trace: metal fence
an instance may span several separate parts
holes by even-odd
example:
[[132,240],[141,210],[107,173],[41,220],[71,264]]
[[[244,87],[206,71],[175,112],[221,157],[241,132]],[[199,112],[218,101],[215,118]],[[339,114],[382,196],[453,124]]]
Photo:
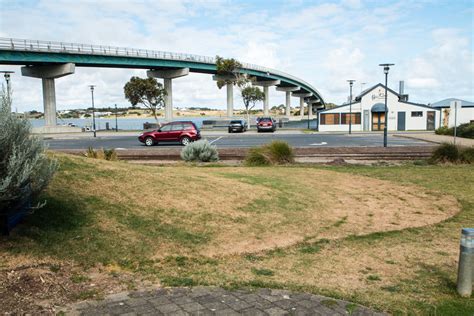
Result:
[[[111,56],[118,56],[155,59],[173,60],[211,64],[215,64],[215,58],[211,57],[191,54],[178,53],[141,49],[109,46],[59,42],[21,39],[5,38],[0,38],[0,50],[44,52],[94,55]],[[246,63],[241,63],[243,69],[253,70],[265,73],[268,75],[275,75],[287,78],[297,82],[318,93],[316,89],[306,82],[289,74],[273,69],[257,65]]]

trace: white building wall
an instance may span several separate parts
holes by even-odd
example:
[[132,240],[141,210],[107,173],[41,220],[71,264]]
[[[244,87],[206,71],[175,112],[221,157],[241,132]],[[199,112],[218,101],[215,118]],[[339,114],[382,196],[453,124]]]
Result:
[[[427,130],[427,111],[435,111],[435,115],[434,124],[437,129],[440,125],[440,111],[436,109],[403,102],[399,102],[399,96],[388,91],[387,99],[388,115],[388,131],[398,131],[398,112],[405,112],[405,130]],[[378,86],[370,92],[363,96],[359,103],[352,104],[352,113],[361,113],[361,124],[352,124],[352,132],[363,131],[364,125],[364,110],[368,110],[369,116],[369,131],[372,131],[372,114],[371,110],[374,105],[378,103],[384,104],[385,100],[384,94],[385,90],[383,86]],[[325,125],[319,124],[319,131],[349,132],[349,124],[329,125]],[[332,113],[349,113],[349,105],[344,106],[325,111],[319,114]],[[422,112],[422,117],[412,117],[410,112]]]
[[[459,107],[458,105],[457,114],[457,125],[468,123],[472,121],[474,121],[474,107]],[[442,108],[441,111],[441,126],[445,126],[446,120],[448,124],[448,127],[454,127],[455,123],[455,115],[454,106],[449,107],[451,108]],[[446,119],[447,116],[447,120]]]

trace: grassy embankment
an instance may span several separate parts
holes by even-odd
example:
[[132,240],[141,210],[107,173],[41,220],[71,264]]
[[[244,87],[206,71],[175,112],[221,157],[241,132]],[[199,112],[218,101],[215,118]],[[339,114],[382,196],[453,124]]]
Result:
[[[394,313],[471,315],[474,311],[473,300],[457,298],[455,287],[460,228],[474,225],[474,168],[470,166],[413,166],[374,167],[364,166],[315,167],[304,166],[259,168],[231,167],[138,166],[120,162],[107,162],[60,155],[61,169],[45,194],[48,203],[45,208],[32,215],[25,224],[18,228],[9,240],[0,245],[0,255],[7,260],[0,262],[3,269],[14,269],[16,265],[25,265],[40,261],[51,266],[52,275],[63,265],[73,265],[72,283],[95,283],[99,273],[103,282],[125,275],[132,275],[124,286],[131,288],[142,285],[138,280],[167,285],[216,285],[230,287],[253,286],[285,288],[322,294],[346,299]],[[74,293],[65,294],[70,299],[97,297],[101,294],[100,286],[92,291],[83,286]]]

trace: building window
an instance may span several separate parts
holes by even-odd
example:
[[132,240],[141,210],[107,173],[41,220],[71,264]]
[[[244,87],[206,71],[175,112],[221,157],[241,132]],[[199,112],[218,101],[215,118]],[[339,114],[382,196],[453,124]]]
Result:
[[[356,124],[354,125],[361,124],[361,113],[352,113],[351,125],[352,124]],[[341,124],[344,125],[348,125],[350,121],[350,113],[341,113]]]
[[423,112],[421,111],[412,111],[411,113],[411,117],[423,117]]
[[320,120],[321,120],[320,124],[323,125],[338,125],[340,121],[339,116],[340,118],[340,113],[328,113],[326,114],[320,114]]

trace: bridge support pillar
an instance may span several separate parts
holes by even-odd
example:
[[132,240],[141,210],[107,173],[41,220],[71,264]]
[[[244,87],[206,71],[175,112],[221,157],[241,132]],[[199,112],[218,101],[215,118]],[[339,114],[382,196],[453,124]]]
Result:
[[232,83],[228,83],[226,84],[227,94],[227,117],[231,118],[232,116],[233,118],[233,85]]
[[302,96],[300,99],[300,118],[303,119],[304,117],[304,99]]
[[71,63],[66,63],[68,64],[52,65],[26,66],[21,68],[21,72],[23,76],[38,78],[42,78],[43,99],[45,126],[46,128],[50,127],[54,127],[57,125],[56,110],[55,83],[55,78],[59,78],[74,73],[75,69],[75,65]]
[[299,97],[300,99],[300,119],[303,119],[304,117],[304,103],[305,98],[311,97],[312,95],[312,93],[308,92],[310,93],[301,92],[303,93],[295,92],[291,94],[295,97]]
[[269,114],[269,87],[272,86],[280,84],[280,80],[264,80],[260,81],[257,81],[252,84],[259,86],[263,86],[264,90],[264,97],[265,95],[264,102],[264,116],[268,116]]
[[234,114],[233,111],[234,108],[233,103],[233,88],[235,80],[235,76],[225,75],[213,75],[213,80],[215,81],[224,80],[226,81],[227,103],[227,116],[228,118],[232,118]]
[[165,97],[165,121],[173,121],[173,111],[172,88],[172,79],[173,79],[185,76],[189,74],[189,68],[180,68],[178,69],[153,69],[147,71],[147,76],[154,78],[160,78],[164,79],[164,88],[167,94]]
[[300,89],[300,87],[277,87],[276,90],[279,91],[285,91],[286,96],[285,105],[285,116],[289,118],[291,115],[291,93],[292,91],[296,91]]

